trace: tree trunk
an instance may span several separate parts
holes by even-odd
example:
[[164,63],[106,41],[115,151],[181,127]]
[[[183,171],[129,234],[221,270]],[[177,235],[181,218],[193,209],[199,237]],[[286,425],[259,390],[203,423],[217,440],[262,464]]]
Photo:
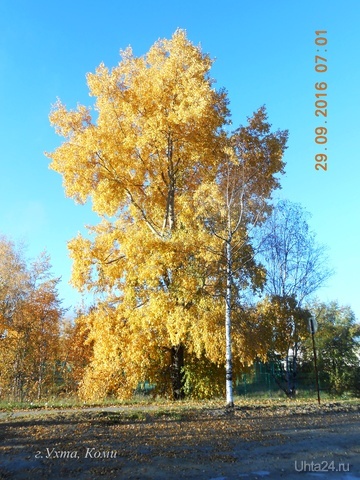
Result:
[[38,384],[37,393],[37,400],[40,401],[42,396],[43,375],[44,371],[44,364],[40,359],[39,366]]
[[233,379],[232,360],[231,337],[231,295],[232,273],[232,259],[231,244],[229,239],[226,244],[226,303],[225,322],[226,344],[226,407],[234,407],[233,394]]
[[292,383],[291,387],[292,397],[295,398],[297,394],[297,364],[298,348],[298,344],[296,341],[293,348],[292,368]]
[[184,389],[184,376],[183,372],[184,362],[184,346],[180,344],[171,348],[171,377],[173,397],[174,400],[179,400],[185,398]]

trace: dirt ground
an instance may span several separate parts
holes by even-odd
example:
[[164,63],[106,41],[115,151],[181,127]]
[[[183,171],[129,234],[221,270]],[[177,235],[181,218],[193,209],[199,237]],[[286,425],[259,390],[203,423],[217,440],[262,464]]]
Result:
[[270,479],[309,480],[313,479],[348,480],[360,479],[360,406],[340,403],[320,405],[294,405],[238,406],[232,414],[224,409],[197,409],[186,411],[173,409],[118,407],[110,407],[99,409],[0,413],[0,479],[38,480],[43,479],[78,479],[82,480],[113,479],[149,479],[170,480],[184,479],[191,480]]

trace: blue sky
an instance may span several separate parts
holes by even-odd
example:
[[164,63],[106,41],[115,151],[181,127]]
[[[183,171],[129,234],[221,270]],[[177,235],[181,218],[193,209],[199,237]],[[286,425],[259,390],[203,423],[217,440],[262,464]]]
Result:
[[[190,40],[216,59],[212,72],[218,86],[228,90],[234,128],[246,121],[246,117],[264,103],[267,107],[270,121],[275,129],[289,129],[290,137],[285,159],[287,165],[280,196],[302,204],[312,214],[311,226],[320,242],[327,245],[331,265],[336,272],[326,287],[317,292],[322,300],[338,300],[340,304],[349,304],[360,319],[360,301],[358,282],[360,259],[358,249],[360,233],[359,219],[360,205],[359,181],[360,163],[358,143],[360,92],[360,4],[359,0],[328,1],[256,0],[252,2],[241,0],[221,1],[165,1],[65,0],[61,2],[13,0],[2,0],[0,4],[0,232],[17,241],[26,241],[28,256],[35,257],[45,248],[51,256],[54,274],[62,277],[60,292],[66,306],[76,305],[81,298],[68,284],[72,265],[67,252],[67,241],[84,229],[84,225],[98,223],[89,205],[80,206],[65,197],[60,176],[49,169],[44,151],[51,151],[62,142],[49,125],[48,116],[51,106],[58,96],[70,109],[80,103],[91,106],[93,99],[88,96],[85,76],[103,62],[110,68],[119,62],[119,50],[131,45],[136,55],[143,55],[158,38],[170,37],[177,27],[186,29]],[[327,82],[328,117],[315,118],[315,82]],[[319,153],[328,153],[328,171],[315,171],[314,156]],[[314,128],[327,126],[327,145],[316,145]],[[327,60],[328,71],[324,73],[315,72],[315,55],[323,55]],[[326,30],[327,46],[322,48],[315,45],[315,30]]]

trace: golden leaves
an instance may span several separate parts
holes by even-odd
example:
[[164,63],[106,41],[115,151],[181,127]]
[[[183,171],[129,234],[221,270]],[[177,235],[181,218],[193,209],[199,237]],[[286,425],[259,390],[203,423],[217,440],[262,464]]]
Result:
[[[209,58],[187,40],[184,31],[178,30],[171,39],[157,42],[145,57],[136,59],[128,49],[119,65],[110,71],[102,63],[97,69],[95,74],[88,74],[87,78],[91,94],[97,97],[96,107],[98,111],[96,125],[92,125],[88,109],[79,105],[77,111],[69,111],[58,101],[50,116],[51,122],[59,134],[68,140],[52,154],[47,155],[54,160],[50,167],[63,175],[66,194],[84,202],[88,195],[92,197],[95,211],[112,216],[118,209],[130,204],[138,205],[143,217],[147,216],[154,225],[162,225],[162,220],[155,215],[158,208],[163,212],[168,188],[175,176],[179,186],[192,184],[192,170],[194,162],[204,167],[215,162],[217,136],[214,132],[224,124],[226,112],[221,105],[225,101],[211,87],[207,74],[211,64]],[[164,194],[159,196],[159,190],[149,196],[149,192],[153,183]],[[151,203],[151,212],[144,206]]]
[[[95,97],[96,118],[91,119],[89,109],[79,105],[76,111],[69,111],[59,101],[49,117],[57,132],[64,137],[64,143],[48,156],[52,159],[51,168],[62,174],[66,194],[79,203],[91,199],[94,211],[107,220],[90,229],[91,240],[80,236],[68,243],[73,263],[72,283],[80,290],[88,289],[101,294],[102,301],[82,319],[89,325],[89,338],[94,342],[93,357],[85,375],[81,392],[84,396],[103,395],[108,390],[127,396],[141,379],[150,379],[165,391],[169,386],[169,362],[171,347],[182,344],[194,371],[215,371],[224,360],[224,246],[230,223],[234,245],[234,267],[244,275],[238,275],[238,287],[261,284],[262,272],[251,259],[253,253],[247,239],[246,224],[239,226],[233,212],[242,214],[242,196],[237,204],[230,199],[228,185],[238,195],[236,182],[245,169],[253,176],[267,149],[275,154],[280,151],[279,142],[272,144],[267,136],[269,130],[264,109],[257,112],[250,121],[231,141],[224,130],[229,115],[226,91],[216,91],[210,78],[211,59],[188,40],[183,30],[177,30],[170,40],[158,40],[143,57],[136,58],[130,48],[123,52],[120,63],[110,70],[103,63],[87,79],[90,94]],[[272,167],[271,152],[263,164],[264,178],[257,176],[258,183],[252,182],[249,204],[260,193],[271,191],[271,172],[281,169],[282,164]],[[246,354],[246,339],[241,330],[244,321],[237,310],[235,334],[238,364],[250,360],[250,354]],[[209,378],[206,374],[198,394],[208,395]],[[254,201],[247,218],[257,215],[257,205]]]
[[17,248],[13,243],[0,237],[0,340],[1,344],[0,355],[0,389],[3,396],[10,396],[17,400],[36,396],[40,398],[45,389],[52,389],[52,385],[56,354],[59,346],[60,322],[62,312],[57,292],[57,285],[60,280],[51,276],[51,268],[49,256],[45,253],[41,254],[32,264],[28,265],[24,258],[22,250]]

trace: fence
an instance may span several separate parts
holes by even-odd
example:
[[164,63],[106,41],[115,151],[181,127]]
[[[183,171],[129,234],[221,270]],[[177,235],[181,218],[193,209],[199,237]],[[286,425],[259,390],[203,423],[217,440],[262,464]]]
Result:
[[[241,374],[237,376],[235,389],[237,394],[246,396],[267,395],[270,397],[277,396],[282,393],[284,395],[283,386],[286,390],[286,381],[284,378],[284,372],[280,370],[278,363],[272,362],[265,364],[258,362],[257,361],[249,372]],[[297,393],[312,393],[316,394],[316,387],[314,374],[311,372],[304,372],[298,371],[295,380],[295,384]]]

